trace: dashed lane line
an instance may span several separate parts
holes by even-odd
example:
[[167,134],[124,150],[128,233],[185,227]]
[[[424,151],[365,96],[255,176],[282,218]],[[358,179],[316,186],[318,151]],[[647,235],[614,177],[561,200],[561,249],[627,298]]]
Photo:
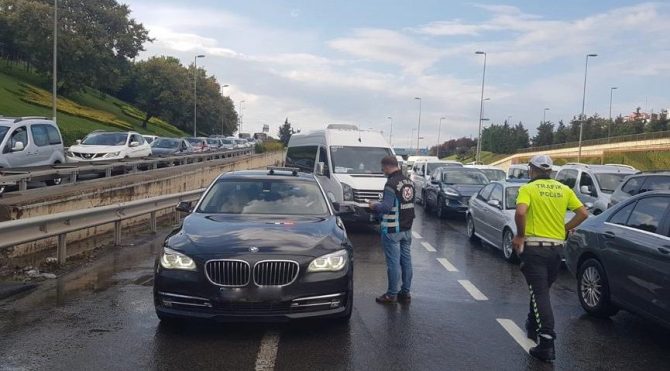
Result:
[[489,299],[476,287],[468,280],[458,280],[458,281],[463,287],[475,300],[480,301],[484,301]]
[[272,331],[267,333],[262,337],[260,348],[258,352],[256,361],[255,370],[258,371],[270,371],[274,370],[278,350],[279,340],[279,333]]
[[418,233],[414,231],[412,231],[412,234],[413,238],[420,239],[424,238]]
[[437,258],[438,261],[447,271],[452,272],[458,272],[458,269],[453,265],[445,258]]
[[527,338],[523,330],[513,321],[509,319],[498,318],[497,321],[506,331],[524,350],[528,353],[530,348],[536,345],[533,341]]
[[436,249],[429,243],[424,241],[424,242],[421,243],[422,245],[427,251],[432,252],[436,252]]

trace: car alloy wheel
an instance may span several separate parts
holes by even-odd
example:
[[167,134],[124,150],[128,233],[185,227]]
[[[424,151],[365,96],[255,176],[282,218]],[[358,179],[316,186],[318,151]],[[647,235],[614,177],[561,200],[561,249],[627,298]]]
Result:
[[606,318],[611,316],[618,312],[618,308],[611,303],[609,295],[609,285],[604,268],[598,260],[591,258],[582,263],[579,267],[577,279],[579,300],[584,310],[590,314],[597,317]]
[[582,276],[581,283],[581,294],[584,301],[589,307],[593,308],[597,307],[600,303],[602,296],[602,288],[601,277],[595,266],[591,266],[586,268]]
[[469,213],[466,220],[467,234],[468,236],[471,241],[476,241],[477,237],[475,233],[475,227],[473,218]]
[[517,256],[513,249],[513,243],[512,245],[513,238],[513,234],[511,230],[505,229],[503,236],[503,244],[502,248],[505,259],[509,262],[515,261]]

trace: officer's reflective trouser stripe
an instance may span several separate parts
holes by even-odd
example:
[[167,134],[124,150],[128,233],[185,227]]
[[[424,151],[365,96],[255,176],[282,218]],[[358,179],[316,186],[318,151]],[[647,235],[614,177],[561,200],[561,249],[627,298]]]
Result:
[[535,317],[538,331],[542,327],[541,322],[541,320],[534,292],[532,285],[529,285],[530,297],[532,305],[533,313]]

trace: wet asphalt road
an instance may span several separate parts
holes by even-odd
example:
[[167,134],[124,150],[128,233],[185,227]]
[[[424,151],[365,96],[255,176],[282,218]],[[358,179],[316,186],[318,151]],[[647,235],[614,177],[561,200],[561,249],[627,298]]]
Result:
[[347,325],[316,321],[282,324],[234,324],[191,323],[179,327],[161,326],[153,311],[152,294],[152,275],[153,257],[160,249],[163,236],[138,238],[135,244],[110,253],[86,268],[45,284],[31,293],[0,302],[0,370],[133,370],[137,369],[184,370],[216,369],[233,370],[269,369],[273,361],[275,370],[524,370],[670,370],[670,331],[629,313],[621,312],[610,320],[596,320],[585,315],[578,303],[574,280],[564,269],[552,292],[557,324],[557,360],[552,366],[533,360],[511,334],[522,328],[528,305],[527,288],[517,266],[505,262],[500,251],[468,241],[463,220],[441,220],[425,215],[419,207],[413,244],[414,273],[413,302],[409,305],[381,306],[373,299],[386,288],[385,267],[377,233],[370,230],[349,231],[355,250],[355,305],[351,322]]

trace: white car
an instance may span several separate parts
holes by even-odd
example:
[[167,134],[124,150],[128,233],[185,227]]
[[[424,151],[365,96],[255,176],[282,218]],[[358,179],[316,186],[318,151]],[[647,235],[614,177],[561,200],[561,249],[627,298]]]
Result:
[[464,167],[474,168],[478,169],[484,173],[490,181],[505,181],[507,176],[505,171],[502,169],[494,166],[488,165],[483,165],[469,164]]
[[67,161],[72,162],[107,161],[119,160],[129,158],[136,158],[147,157],[151,155],[152,151],[150,146],[140,134],[135,132],[107,132],[97,131],[88,135],[81,141],[78,140],[76,145],[71,146],[66,153]]

